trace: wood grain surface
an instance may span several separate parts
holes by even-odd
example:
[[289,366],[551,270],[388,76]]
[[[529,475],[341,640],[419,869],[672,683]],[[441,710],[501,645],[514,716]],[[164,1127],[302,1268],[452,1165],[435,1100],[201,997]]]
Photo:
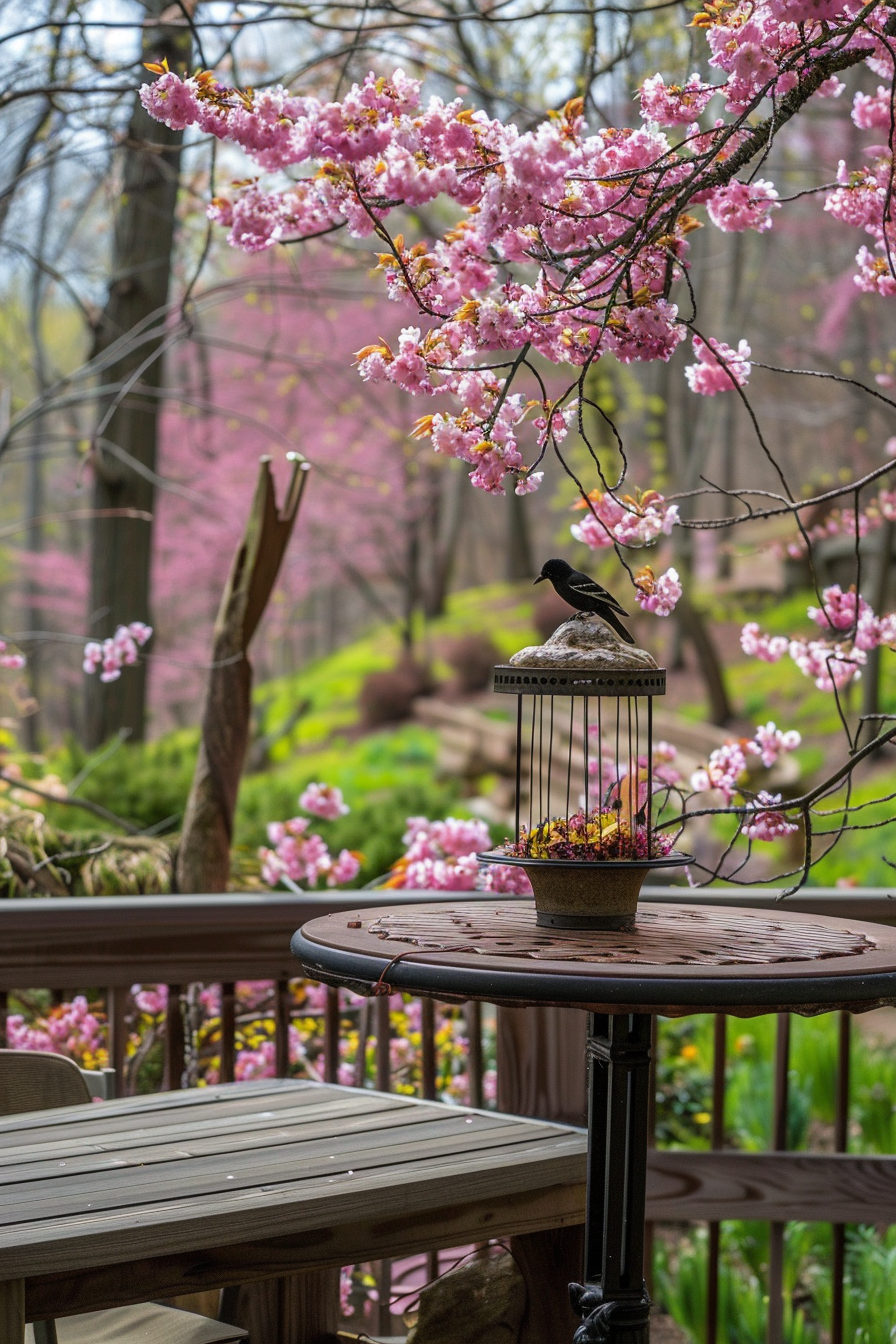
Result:
[[896,1157],[809,1153],[769,1152],[765,1153],[669,1151],[651,1151],[648,1156],[647,1219],[655,1221],[749,1219],[777,1222],[806,1221],[841,1223],[891,1224],[896,1221]]
[[[210,1252],[218,1261],[210,1276],[215,1283],[241,1281],[246,1264],[244,1247],[276,1240],[282,1245],[281,1264],[264,1254],[261,1278],[299,1268],[325,1268],[346,1263],[366,1245],[361,1258],[384,1254],[389,1236],[401,1240],[411,1223],[418,1241],[426,1221],[443,1223],[443,1214],[457,1208],[464,1214],[446,1240],[439,1235],[427,1245],[457,1245],[451,1238],[490,1226],[503,1235],[582,1219],[585,1136],[572,1128],[327,1085],[277,1080],[261,1083],[232,1085],[17,1116],[0,1122],[0,1280],[127,1266],[146,1259]],[[554,1211],[540,1224],[521,1214],[524,1203],[539,1192],[549,1192]],[[181,1268],[173,1270],[165,1294],[213,1286],[201,1273],[186,1283]],[[227,1271],[222,1269],[222,1252],[237,1245],[243,1249]],[[131,1301],[135,1274],[122,1275]],[[143,1295],[151,1270],[140,1274]],[[81,1311],[100,1304],[79,1299]],[[398,1219],[388,1237],[381,1228]],[[29,1312],[36,1283],[29,1284]]]

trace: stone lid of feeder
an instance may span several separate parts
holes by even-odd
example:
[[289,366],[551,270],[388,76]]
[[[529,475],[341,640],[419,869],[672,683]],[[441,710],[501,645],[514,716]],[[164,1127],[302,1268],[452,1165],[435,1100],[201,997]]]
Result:
[[[625,643],[596,615],[579,613],[561,624],[543,645],[526,647],[512,656],[508,666],[495,668],[494,689],[499,692],[521,694],[600,695],[656,695],[665,693],[665,672],[648,651]],[[540,672],[539,676],[526,675],[530,671]]]

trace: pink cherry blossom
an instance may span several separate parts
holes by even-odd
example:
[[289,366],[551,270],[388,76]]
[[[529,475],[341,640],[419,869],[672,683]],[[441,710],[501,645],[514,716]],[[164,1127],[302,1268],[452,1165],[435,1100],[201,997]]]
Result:
[[844,8],[843,0],[769,0],[769,8],[772,15],[781,23],[817,23],[823,21],[834,21]]
[[789,647],[790,656],[803,674],[813,679],[818,689],[830,691],[843,689],[851,681],[860,679],[862,666],[867,662],[867,654],[861,649],[847,647],[839,643],[830,645],[821,641],[791,640]]
[[670,567],[660,578],[655,578],[649,567],[644,567],[636,576],[636,599],[642,610],[664,617],[670,616],[682,595],[682,588],[677,571]]
[[683,86],[665,84],[662,74],[658,74],[644,81],[640,93],[640,107],[642,119],[664,125],[689,124],[697,118],[717,91],[714,86],[703,83],[698,74],[692,73]]
[[858,288],[867,293],[875,293],[885,297],[896,295],[896,278],[893,274],[890,263],[884,252],[877,256],[866,246],[862,246],[856,255],[856,263],[858,270],[854,280]]
[[[707,203],[707,212],[710,218],[719,229],[726,232],[740,232],[751,229],[761,233],[772,227],[771,211],[780,208],[777,191],[770,183],[758,179],[749,183],[734,181],[714,193]],[[743,353],[749,356],[750,350],[746,349]]]
[[874,96],[859,92],[855,93],[852,114],[852,120],[859,129],[889,129],[892,106],[892,97],[891,90],[883,86],[879,85]]
[[726,802],[730,802],[739,787],[739,782],[746,770],[746,759],[743,748],[739,742],[730,741],[713,751],[710,756],[707,765],[693,773],[690,781],[692,789],[696,792],[715,790],[721,792]]
[[823,608],[811,606],[807,609],[808,618],[826,630],[849,633],[856,648],[866,650],[876,647],[879,642],[880,625],[868,603],[851,588],[844,593],[838,584],[822,590]]
[[796,823],[789,821],[785,813],[778,806],[782,800],[780,794],[773,795],[762,790],[748,805],[750,812],[741,832],[750,839],[768,842],[779,839],[798,831],[799,827]]
[[742,628],[740,640],[743,651],[750,656],[755,656],[766,662],[774,663],[779,661],[789,650],[789,639],[785,636],[772,636],[761,631],[757,622],[748,622]]
[[579,501],[573,508],[588,510],[581,523],[571,524],[572,536],[595,550],[611,546],[616,542],[629,547],[647,547],[663,536],[668,536],[679,521],[678,505],[668,504],[659,492],[651,490],[620,498],[611,492],[591,491],[586,501]]
[[770,720],[766,725],[757,727],[754,739],[745,743],[745,750],[760,757],[764,766],[771,768],[782,753],[794,750],[801,744],[801,734],[795,730],[782,731]]
[[688,366],[684,372],[691,390],[705,396],[713,396],[720,392],[731,392],[735,386],[745,386],[751,373],[750,355],[751,349],[747,342],[741,338],[736,351],[724,343],[710,338],[708,345],[695,335],[693,339],[693,349],[698,360],[697,364]]

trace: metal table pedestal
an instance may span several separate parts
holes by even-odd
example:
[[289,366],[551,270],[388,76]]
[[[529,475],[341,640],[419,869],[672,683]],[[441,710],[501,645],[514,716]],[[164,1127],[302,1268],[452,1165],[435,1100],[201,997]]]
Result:
[[595,1344],[599,1341],[611,1341],[615,1344],[648,1344],[650,1303],[644,1276],[644,1239],[648,1132],[651,1017],[645,1014],[590,1014],[587,1039],[589,1140],[585,1240],[585,1283],[569,1285],[573,1308],[584,1320],[574,1335],[574,1344]]

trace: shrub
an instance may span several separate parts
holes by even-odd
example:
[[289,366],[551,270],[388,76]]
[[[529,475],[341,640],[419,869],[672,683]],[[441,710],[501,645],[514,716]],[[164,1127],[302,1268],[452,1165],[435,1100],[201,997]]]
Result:
[[430,669],[406,656],[398,662],[394,668],[369,674],[364,680],[359,697],[362,727],[367,731],[389,724],[402,722],[410,717],[414,699],[432,692],[435,686]]
[[463,694],[469,694],[484,690],[490,687],[494,666],[503,662],[501,654],[491,638],[482,632],[453,640],[443,657],[454,672],[456,689]]

